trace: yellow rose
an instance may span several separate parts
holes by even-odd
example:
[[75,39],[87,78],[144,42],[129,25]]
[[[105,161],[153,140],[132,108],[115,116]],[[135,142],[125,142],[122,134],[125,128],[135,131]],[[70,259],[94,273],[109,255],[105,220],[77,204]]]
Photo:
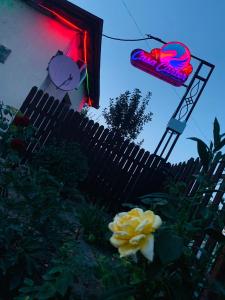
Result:
[[114,233],[110,239],[111,244],[117,248],[120,254],[120,257],[122,257],[134,254],[139,250],[147,259],[151,261],[153,260],[154,242],[154,238],[153,234],[158,227],[162,224],[162,220],[159,216],[154,214],[152,211],[148,210],[144,212],[141,208],[134,208],[128,212],[124,212],[117,214],[114,218],[113,222],[109,223],[109,229]]

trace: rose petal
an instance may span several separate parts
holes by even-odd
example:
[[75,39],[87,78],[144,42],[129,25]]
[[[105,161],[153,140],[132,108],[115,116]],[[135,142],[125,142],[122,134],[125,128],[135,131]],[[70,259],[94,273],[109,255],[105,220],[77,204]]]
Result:
[[155,229],[159,228],[161,226],[162,222],[161,218],[157,215],[155,215],[154,223],[153,223],[152,227]]
[[127,215],[127,212],[120,212],[122,213],[118,213],[115,217],[115,219],[118,219],[122,217]]
[[115,247],[118,248],[123,245],[125,245],[128,241],[127,240],[123,240],[115,238],[114,234],[110,239],[111,244]]
[[120,257],[123,257],[136,254],[136,252],[141,248],[136,246],[131,245],[127,244],[129,245],[125,245],[118,248],[120,249],[118,249],[120,254]]
[[108,227],[113,233],[115,230],[115,226],[114,222],[110,222],[108,225]]
[[141,243],[146,237],[146,235],[142,234],[138,234],[140,235],[135,236],[129,240],[129,243],[132,245],[137,245]]
[[130,234],[128,232],[124,231],[116,231],[115,233],[114,231],[115,238],[124,239],[130,239]]
[[145,219],[136,227],[135,232],[139,233],[140,232],[145,228],[145,226],[149,224],[149,221],[146,219]]
[[153,261],[154,251],[154,236],[152,235],[150,235],[147,239],[145,243],[141,249],[140,250],[143,255],[150,261]]
[[143,210],[139,208],[135,208],[131,210],[127,213],[131,216],[138,217],[143,214]]
[[147,217],[151,223],[152,220],[153,222],[154,216],[154,212],[150,210],[148,210],[144,212],[144,217]]

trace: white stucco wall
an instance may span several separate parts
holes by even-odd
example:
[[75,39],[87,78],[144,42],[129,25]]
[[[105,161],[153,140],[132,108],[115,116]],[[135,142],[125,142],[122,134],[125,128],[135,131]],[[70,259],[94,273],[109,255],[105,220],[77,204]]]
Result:
[[[19,108],[30,90],[34,86],[41,86],[47,74],[47,65],[52,56],[59,50],[66,50],[76,34],[74,32],[63,25],[49,17],[42,14],[26,4],[17,0],[15,0],[13,5],[9,7],[0,7],[0,43],[12,51],[4,64],[0,64],[0,100],[9,105]],[[75,91],[73,101],[73,106],[78,106],[81,99],[81,94]]]

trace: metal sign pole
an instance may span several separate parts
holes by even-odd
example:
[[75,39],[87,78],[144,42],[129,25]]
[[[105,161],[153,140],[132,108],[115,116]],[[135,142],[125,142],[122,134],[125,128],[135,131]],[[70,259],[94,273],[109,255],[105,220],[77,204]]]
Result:
[[[173,115],[169,121],[165,131],[154,152],[154,154],[159,156],[163,158],[167,161],[180,136],[183,132],[186,126],[186,124],[202,93],[215,67],[214,65],[208,62],[193,55],[190,56],[199,62],[196,70],[189,84],[188,85],[182,84],[186,89],[184,94]],[[164,44],[167,43],[160,39],[151,35],[147,35],[148,37]],[[204,68],[204,75],[200,74]]]

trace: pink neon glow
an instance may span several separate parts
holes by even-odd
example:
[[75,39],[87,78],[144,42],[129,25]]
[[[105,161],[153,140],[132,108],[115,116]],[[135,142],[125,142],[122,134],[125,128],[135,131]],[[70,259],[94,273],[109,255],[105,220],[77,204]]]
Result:
[[76,26],[76,25],[69,21],[65,18],[63,17],[59,14],[53,10],[41,4],[38,5],[54,15],[57,18],[63,23],[68,26],[72,28],[73,29],[78,30],[82,32],[83,30],[80,28]]
[[131,56],[131,64],[140,69],[171,84],[175,86],[181,86],[186,81],[188,77],[191,73],[193,69],[190,63],[191,55],[189,49],[183,44],[179,42],[171,42],[164,45],[161,49],[155,48],[149,53],[141,49],[136,49],[132,51]]
[[[60,15],[60,14],[44,5],[40,4],[39,5],[39,6],[51,13],[63,24],[64,24],[69,27],[75,31],[79,31],[82,36],[83,40],[83,59],[87,67],[87,71],[88,69],[88,55],[87,46],[89,42],[89,36],[87,31],[80,28],[73,23],[68,20],[64,17]],[[73,59],[76,60],[79,58],[80,54],[80,49],[77,49],[76,43],[72,43],[74,42],[72,41],[71,47],[67,55]],[[91,106],[93,105],[93,101],[88,95],[87,99],[87,103],[90,107]],[[87,74],[87,88],[89,94],[89,88],[88,75],[88,71]]]

